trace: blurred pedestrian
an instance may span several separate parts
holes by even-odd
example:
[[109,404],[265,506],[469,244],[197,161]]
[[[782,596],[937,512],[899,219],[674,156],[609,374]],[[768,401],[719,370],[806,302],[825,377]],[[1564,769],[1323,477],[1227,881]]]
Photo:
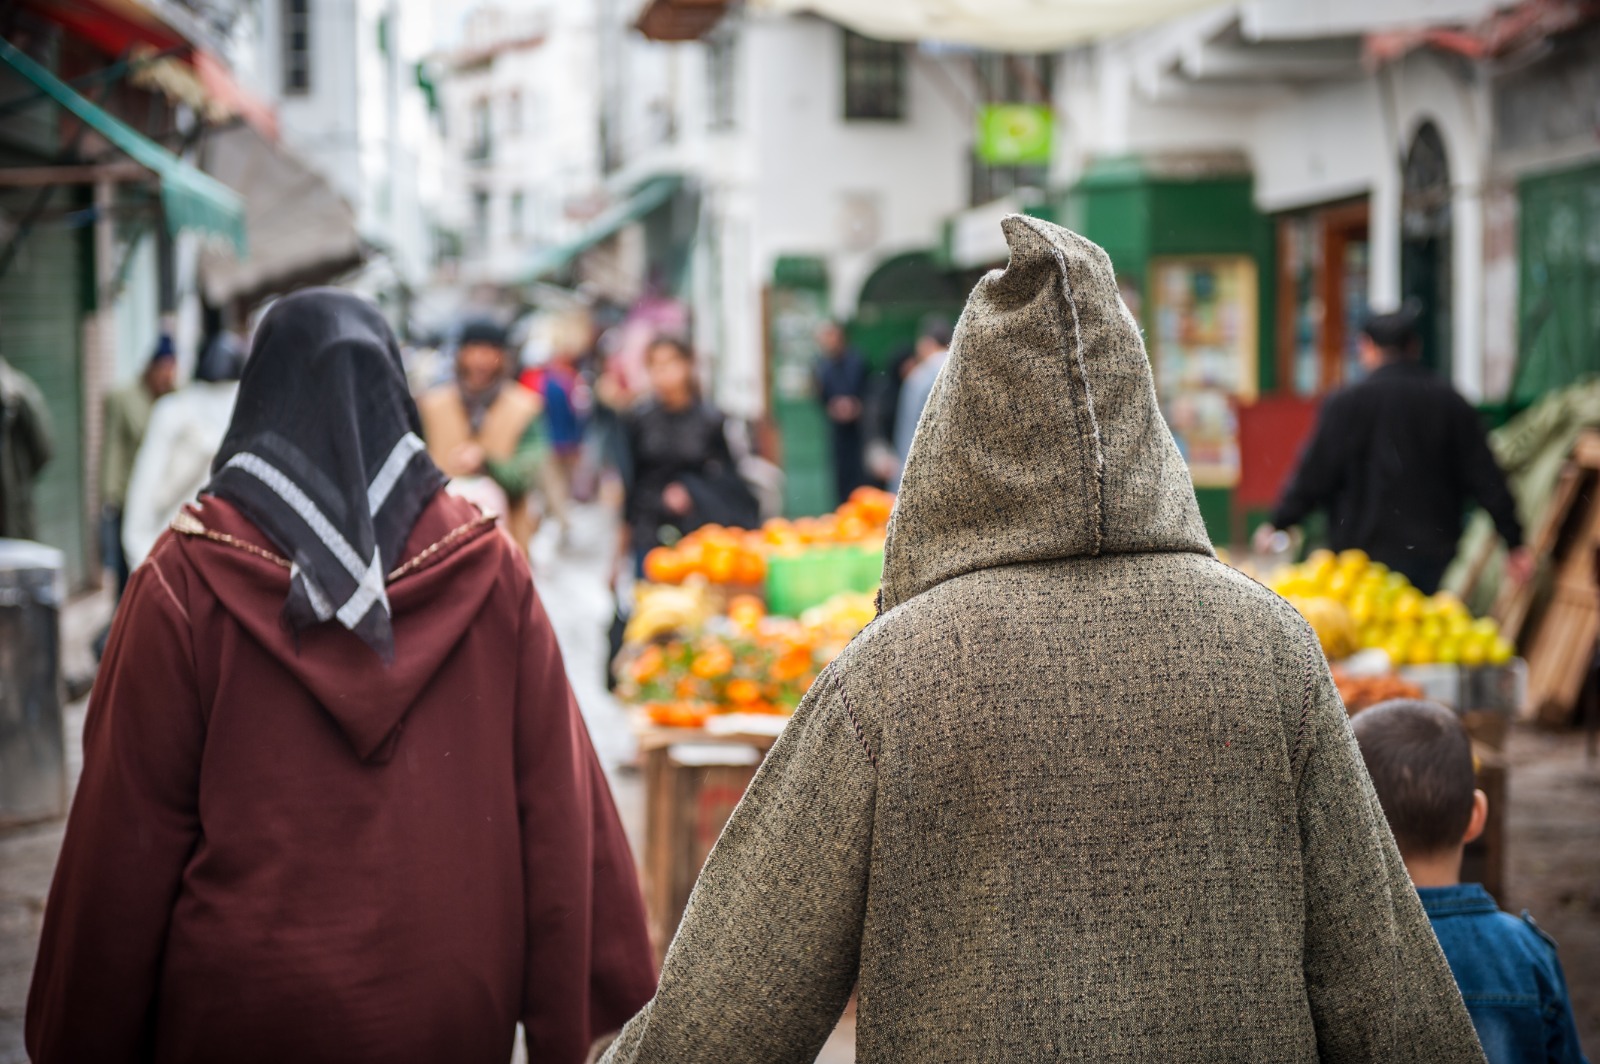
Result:
[[182,1061],[276,1064],[287,1061],[506,1064],[520,1020],[533,1061],[574,1064],[650,996],[654,971],[632,859],[525,560],[475,507],[441,491],[445,478],[427,457],[394,340],[378,310],[349,293],[317,288],[282,298],[263,319],[213,481],[132,578],[87,712],[83,773],[46,912],[27,1016],[27,1049],[37,1063]]
[[192,382],[160,399],[153,405],[148,426],[130,474],[123,518],[124,555],[131,570],[140,566],[185,503],[194,500],[209,478],[211,463],[225,436],[233,412],[247,353],[241,339],[230,331],[219,331],[204,344]]
[[637,571],[642,573],[642,558],[649,550],[706,524],[753,528],[760,518],[755,498],[741,478],[729,443],[726,416],[700,397],[692,352],[686,344],[674,339],[658,339],[646,353],[652,396],[625,419],[625,438],[630,477],[624,505],[624,555],[631,553]]
[[1417,324],[1421,308],[1411,303],[1398,311],[1371,317],[1361,336],[1361,361],[1369,376],[1329,397],[1322,405],[1316,426],[1268,524],[1256,531],[1256,548],[1266,550],[1274,531],[1298,525],[1318,509],[1329,516],[1328,543],[1333,550],[1356,548],[1404,575],[1424,594],[1434,593],[1456,552],[1469,502],[1487,509],[1508,549],[1507,575],[1518,584],[1531,576],[1535,560],[1524,545],[1515,500],[1491,451],[1478,412],[1446,382],[1420,362],[1421,344]]
[[895,483],[901,462],[895,443],[899,401],[905,379],[916,365],[916,348],[914,343],[904,345],[894,350],[886,368],[868,375],[864,417],[867,433],[865,465],[870,479],[880,486],[886,487]]
[[51,459],[53,451],[51,424],[44,398],[33,381],[0,356],[0,538],[35,539],[38,534],[34,492],[36,479]]
[[541,477],[544,499],[549,512],[559,523],[562,546],[569,542],[571,505],[574,495],[574,480],[582,455],[589,410],[591,406],[590,389],[580,372],[580,362],[588,354],[592,336],[587,315],[572,313],[556,317],[549,325],[547,357],[543,364],[532,367],[521,376],[522,384],[541,399],[548,448]]
[[659,992],[611,1046],[609,1064],[800,1064],[814,1060],[855,990],[857,1059],[881,1062],[968,1061],[1373,1061],[1482,1062],[1472,1025],[1377,805],[1316,637],[1288,604],[1214,558],[1186,468],[1156,405],[1148,358],[1103,250],[1038,218],[1008,217],[1009,265],[977,284],[917,432],[885,553],[880,615],[813,684],[712,849],[664,963]]
[[[900,390],[895,421],[895,444],[903,471],[919,421],[941,371],[949,356],[952,331],[948,323],[940,318],[925,322],[916,344],[913,362],[906,368],[904,383]],[[898,490],[901,476],[897,472],[892,489]]]
[[171,338],[163,333],[139,378],[108,394],[105,400],[100,474],[102,507],[101,548],[103,566],[113,575],[115,596],[120,600],[130,572],[123,544],[123,514],[134,464],[147,430],[155,402],[175,389],[177,369],[176,351]]
[[507,497],[506,530],[525,552],[538,526],[529,506],[529,497],[540,481],[545,449],[539,422],[539,399],[513,378],[506,330],[493,320],[481,319],[468,322],[460,333],[455,360],[455,380],[426,393],[419,402],[424,436],[435,464],[450,478],[483,478],[493,483]]
[[849,345],[841,323],[829,321],[820,327],[816,335],[820,356],[817,366],[817,383],[819,396],[830,427],[835,487],[839,502],[848,499],[852,491],[866,483],[865,455],[866,439],[863,422],[867,375],[865,362],[859,353]]

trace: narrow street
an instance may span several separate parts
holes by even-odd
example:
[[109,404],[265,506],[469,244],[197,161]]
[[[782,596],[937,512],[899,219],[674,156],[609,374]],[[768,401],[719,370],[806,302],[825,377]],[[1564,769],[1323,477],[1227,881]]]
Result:
[[[534,547],[535,575],[542,599],[556,629],[571,680],[636,854],[642,852],[644,814],[640,776],[620,768],[633,757],[633,745],[622,710],[606,691],[604,677],[606,634],[613,608],[607,581],[609,550],[615,541],[608,514],[597,506],[576,509],[570,549],[557,553],[552,533],[540,536]],[[23,1037],[24,1010],[45,900],[65,827],[60,822],[0,834],[0,1064],[26,1064]],[[69,677],[89,668],[88,646],[105,612],[104,602],[94,597],[74,603],[63,618],[63,641]],[[72,704],[67,713],[69,773],[74,786],[81,763],[81,735],[86,700]],[[820,1064],[847,1064],[854,1059],[853,1028],[848,1017],[818,1060]],[[515,1060],[523,1061],[520,1042]]]
[[[1600,767],[1584,758],[1582,735],[1518,728],[1512,732],[1508,756],[1512,767],[1507,829],[1511,841],[1506,910],[1529,909],[1560,945],[1580,1031],[1590,1055],[1600,1053],[1600,886]],[[632,757],[632,743],[622,711],[606,691],[602,672],[612,601],[606,585],[607,552],[612,539],[607,514],[596,506],[576,511],[571,549],[558,555],[551,536],[542,536],[535,548],[535,577],[563,648],[569,674],[637,854],[642,848],[643,796],[639,776],[620,768]],[[0,835],[0,1064],[26,1064],[22,1042],[24,1009],[43,908],[64,827],[57,822]],[[68,674],[87,666],[87,645],[105,608],[98,600],[85,600],[70,608],[63,622]],[[848,1016],[818,1059],[819,1064],[846,1064],[854,1060],[852,1019]],[[85,701],[68,709],[69,769],[75,782]]]

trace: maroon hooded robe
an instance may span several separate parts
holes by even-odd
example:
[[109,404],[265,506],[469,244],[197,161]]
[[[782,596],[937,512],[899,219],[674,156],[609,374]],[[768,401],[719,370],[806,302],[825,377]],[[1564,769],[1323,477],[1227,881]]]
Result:
[[36,1064],[155,1062],[506,1064],[520,1019],[535,1064],[581,1062],[595,1037],[616,1029],[652,996],[655,979],[633,861],[524,559],[470,504],[439,494],[417,522],[389,588],[397,660],[388,666],[350,631],[328,624],[292,635],[280,620],[290,575],[263,535],[228,504],[209,497],[135,574],[119,612],[85,724],[84,769],[51,894],[28,1008],[26,1044]]

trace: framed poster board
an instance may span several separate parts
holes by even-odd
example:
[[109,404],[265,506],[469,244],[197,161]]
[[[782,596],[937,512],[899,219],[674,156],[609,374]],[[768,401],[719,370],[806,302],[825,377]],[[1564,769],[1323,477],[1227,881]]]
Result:
[[1258,277],[1254,259],[1240,255],[1158,257],[1151,261],[1146,324],[1152,344],[1153,368],[1159,402],[1197,487],[1232,488],[1238,483],[1240,471],[1239,435],[1235,404],[1255,399],[1258,390],[1257,337]]

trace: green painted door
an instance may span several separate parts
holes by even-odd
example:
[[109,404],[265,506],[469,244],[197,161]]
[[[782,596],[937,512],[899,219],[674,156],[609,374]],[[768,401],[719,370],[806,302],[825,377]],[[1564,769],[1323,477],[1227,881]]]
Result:
[[1548,392],[1600,371],[1600,163],[1525,179],[1520,184],[1519,343],[1512,398],[1516,404],[1529,404]]
[[789,517],[816,516],[834,507],[831,442],[828,425],[816,393],[815,372],[817,354],[816,333],[828,316],[827,290],[813,287],[774,286],[769,300],[771,411],[779,433],[785,477],[784,512]]

